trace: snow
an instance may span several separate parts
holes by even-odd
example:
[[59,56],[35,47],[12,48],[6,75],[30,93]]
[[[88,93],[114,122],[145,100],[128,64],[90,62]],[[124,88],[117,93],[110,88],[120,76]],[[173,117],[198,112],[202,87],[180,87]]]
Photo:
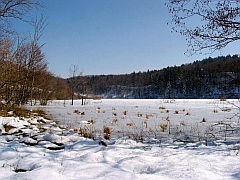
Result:
[[[86,106],[80,106],[81,102],[75,101],[75,105],[71,107],[67,101],[64,106],[62,101],[53,101],[44,109],[52,114],[53,120],[47,120],[35,115],[29,118],[7,117],[0,117],[0,127],[2,134],[0,138],[0,179],[113,179],[199,179],[235,180],[240,179],[240,149],[239,120],[237,116],[227,119],[239,111],[233,104],[232,100],[228,102],[222,102],[215,100],[106,100],[97,101],[89,100]],[[215,135],[209,138],[207,144],[204,138],[197,142],[193,137],[191,142],[178,141],[178,139],[185,140],[196,126],[200,129],[194,129],[199,133],[199,137],[206,137],[206,129]],[[95,141],[81,136],[77,130],[82,127],[95,130]],[[146,136],[141,139],[134,139],[130,132],[138,132],[135,127],[127,127],[126,123],[134,123]],[[164,132],[159,128],[159,124],[166,122],[168,116],[170,120],[172,133]],[[110,140],[103,140],[102,126],[107,126],[112,130]],[[225,122],[235,129],[230,134],[219,133],[219,129],[226,128]],[[176,127],[183,128],[185,133],[176,135]],[[148,130],[155,128],[156,132],[153,136]],[[15,127],[5,132],[6,125]],[[73,113],[77,109],[85,115]],[[107,142],[107,146],[100,145],[101,141]],[[142,125],[147,120],[148,127]],[[180,127],[181,122],[188,125]],[[201,122],[204,117],[207,122]],[[225,107],[231,111],[224,111]],[[211,132],[209,127],[215,128]],[[234,104],[239,104],[235,99]],[[117,122],[111,123],[116,118]],[[93,124],[88,122],[93,119]],[[214,113],[214,109],[219,111]]]

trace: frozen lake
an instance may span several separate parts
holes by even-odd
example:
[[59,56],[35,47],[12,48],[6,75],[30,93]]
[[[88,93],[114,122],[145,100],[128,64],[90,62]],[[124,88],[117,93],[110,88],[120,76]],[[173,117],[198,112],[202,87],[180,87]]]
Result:
[[[160,100],[162,99],[103,99],[101,100],[87,100],[85,105],[81,105],[81,100],[74,100],[74,106],[70,105],[70,101],[51,101],[47,107],[40,107],[42,108],[52,115],[53,119],[65,127],[77,130],[87,128],[94,132],[94,136],[98,136],[102,132],[104,127],[109,127],[111,131],[111,137],[121,137],[126,135],[131,136],[138,136],[134,138],[146,137],[147,138],[155,138],[157,139],[172,136],[174,139],[194,141],[201,138],[213,138],[220,139],[228,137],[234,138],[235,134],[230,129],[239,127],[239,118],[236,113],[239,113],[239,100],[230,100],[224,101],[209,99],[200,100],[194,99]],[[224,127],[227,131],[223,132]],[[90,126],[87,122],[91,123]]]

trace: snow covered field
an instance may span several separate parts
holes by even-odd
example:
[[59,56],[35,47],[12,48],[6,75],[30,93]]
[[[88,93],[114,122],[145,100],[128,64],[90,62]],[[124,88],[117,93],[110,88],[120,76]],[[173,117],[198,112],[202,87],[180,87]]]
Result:
[[[70,106],[70,101],[53,101],[46,107],[29,107],[33,108],[42,108],[52,115],[53,120],[47,120],[33,114],[28,118],[0,117],[0,127],[1,131],[0,142],[0,179],[127,179],[233,179],[240,179],[240,136],[239,107],[239,102],[235,100],[223,101],[213,100],[108,100],[88,100],[86,105],[82,106],[80,101],[75,101],[74,106]],[[106,143],[107,147],[99,144],[99,142]],[[90,137],[96,140],[89,139],[84,137]]]

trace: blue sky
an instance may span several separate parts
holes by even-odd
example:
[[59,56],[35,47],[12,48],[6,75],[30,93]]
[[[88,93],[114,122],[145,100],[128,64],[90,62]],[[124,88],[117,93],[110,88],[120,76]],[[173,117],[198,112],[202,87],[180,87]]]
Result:
[[[84,75],[115,74],[122,74],[141,71],[160,69],[169,66],[179,65],[208,57],[210,55],[197,55],[190,57],[185,56],[184,53],[187,49],[187,45],[184,37],[176,33],[171,33],[171,26],[166,23],[172,20],[165,4],[166,0],[43,0],[46,7],[44,14],[47,18],[47,26],[43,34],[41,41],[45,43],[43,50],[49,64],[49,68],[54,74],[65,78],[70,76],[70,66],[77,65]],[[221,55],[234,54],[238,54],[239,49],[236,43],[219,52],[213,53],[213,57]]]

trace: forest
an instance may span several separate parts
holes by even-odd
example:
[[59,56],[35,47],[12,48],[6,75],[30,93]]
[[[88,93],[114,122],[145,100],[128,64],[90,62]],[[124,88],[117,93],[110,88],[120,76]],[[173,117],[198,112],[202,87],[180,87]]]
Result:
[[[75,93],[79,94],[94,95],[104,98],[132,98],[136,99],[157,98],[188,98],[186,99],[194,98],[198,99],[203,98],[239,98],[240,86],[240,57],[237,55],[229,55],[225,56],[221,56],[214,58],[210,57],[202,60],[198,60],[188,64],[183,64],[180,66],[167,67],[160,70],[154,70],[143,72],[134,72],[130,74],[110,75],[103,75],[81,76],[76,77],[75,89]],[[71,77],[65,80],[70,87],[71,85]]]

